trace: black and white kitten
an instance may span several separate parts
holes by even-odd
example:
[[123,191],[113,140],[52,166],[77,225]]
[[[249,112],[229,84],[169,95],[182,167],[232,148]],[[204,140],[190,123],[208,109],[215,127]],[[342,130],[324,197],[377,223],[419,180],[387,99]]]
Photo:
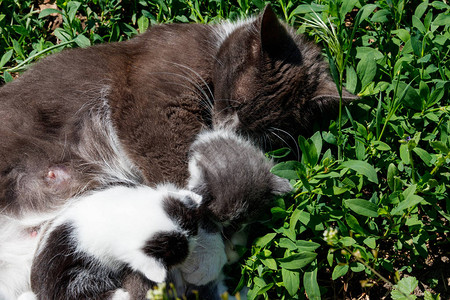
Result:
[[195,241],[198,230],[198,206],[201,200],[201,196],[186,190],[181,190],[167,183],[154,189],[143,186],[115,186],[74,200],[41,230],[42,234],[35,254],[31,271],[31,287],[35,295],[28,293],[21,295],[22,299],[110,299],[128,299],[129,295],[122,287],[127,276],[133,272],[138,272],[149,285],[164,282],[170,268],[183,262],[195,246]]

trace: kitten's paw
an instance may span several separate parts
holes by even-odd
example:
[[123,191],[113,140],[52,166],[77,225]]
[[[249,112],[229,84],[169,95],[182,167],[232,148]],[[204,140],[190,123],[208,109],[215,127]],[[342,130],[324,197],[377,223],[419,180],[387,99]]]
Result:
[[18,300],[37,300],[37,299],[36,295],[33,292],[29,291],[31,292],[26,292],[20,295],[17,299]]
[[227,257],[225,251],[225,247],[221,236],[218,232],[214,234],[208,233],[200,229],[199,232],[196,246],[186,260],[179,268],[182,273],[183,277],[188,283],[196,285],[203,285],[216,280],[219,276],[223,267],[227,261]]
[[114,293],[111,298],[111,300],[127,300],[131,299],[131,297],[129,293],[123,289],[117,289]]

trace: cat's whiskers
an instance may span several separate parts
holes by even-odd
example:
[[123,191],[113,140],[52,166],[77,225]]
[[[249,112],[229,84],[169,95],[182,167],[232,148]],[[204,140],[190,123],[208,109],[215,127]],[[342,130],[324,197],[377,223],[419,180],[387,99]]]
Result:
[[288,142],[279,135],[274,132],[276,130],[288,136],[293,141],[296,146],[295,151],[296,149],[297,159],[298,160],[300,160],[300,150],[298,146],[297,142],[292,135],[285,131],[281,129],[273,127],[270,127],[269,130],[270,134],[271,133],[281,140],[289,149],[294,150]]
[[[208,91],[211,98],[207,97],[206,99],[208,100],[211,107],[212,109],[214,100],[214,95],[212,91],[209,86],[209,85],[201,75],[193,69],[185,65],[169,61],[166,61],[166,62],[174,65],[180,68],[183,68],[192,73],[199,79],[201,80],[201,81],[206,87]],[[193,79],[195,78],[190,77]]]

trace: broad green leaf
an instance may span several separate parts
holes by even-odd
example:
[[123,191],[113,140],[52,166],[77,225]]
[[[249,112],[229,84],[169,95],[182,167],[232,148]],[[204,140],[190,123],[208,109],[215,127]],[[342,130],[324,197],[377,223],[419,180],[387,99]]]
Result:
[[137,23],[138,23],[139,32],[142,33],[146,31],[148,29],[149,25],[149,19],[144,16],[142,16],[138,19]]
[[81,4],[80,2],[76,1],[69,1],[67,4],[67,16],[71,24],[74,19],[76,14]]
[[347,273],[349,269],[349,265],[347,264],[339,264],[338,266],[337,264],[333,270],[332,275],[332,280],[335,280],[342,276],[343,276]]
[[407,145],[406,144],[402,144],[399,149],[400,153],[400,157],[402,161],[405,165],[409,165],[410,163],[410,152]]
[[322,145],[323,145],[322,141],[322,137],[320,133],[320,131],[318,131],[312,135],[310,139],[313,143],[316,149],[316,152],[318,156],[319,156],[322,150]]
[[267,245],[276,235],[276,233],[269,233],[261,237],[260,237],[256,240],[254,244],[258,247],[263,247]]
[[368,180],[377,184],[378,184],[378,180],[376,171],[374,167],[368,163],[364,161],[354,160],[350,160],[348,161],[343,161],[341,165],[347,168],[349,168],[355,171],[359,174],[366,176]]
[[432,25],[438,26],[442,26],[449,25],[450,23],[450,15],[448,14],[439,14],[436,18],[432,23]]
[[424,199],[423,198],[417,195],[411,195],[398,204],[398,206],[394,208],[391,212],[391,215],[400,215],[404,212],[403,211],[416,205],[422,201]]
[[373,203],[363,199],[349,199],[344,201],[345,205],[353,211],[358,214],[369,217],[378,217],[378,213],[377,212],[378,208],[376,204]]
[[424,1],[416,7],[414,14],[414,16],[420,19],[426,11],[428,7],[428,1]]
[[2,68],[11,58],[14,51],[14,50],[10,49],[12,50],[7,51],[6,53],[2,55],[0,62],[0,68]]
[[314,144],[310,139],[306,140],[303,136],[299,136],[298,140],[299,142],[299,146],[302,152],[302,157],[306,164],[312,167],[313,167],[317,164],[318,160],[318,152],[315,145]]
[[360,11],[362,11],[360,19],[360,22],[367,19],[370,14],[377,8],[377,5],[375,4],[367,4],[363,6]]
[[394,289],[391,293],[392,299],[397,300],[409,299],[408,300],[416,299],[416,296],[410,294],[412,294],[413,293],[419,282],[416,278],[411,276],[412,277],[405,277],[400,280],[394,287]]
[[293,180],[299,179],[298,173],[297,171],[300,167],[301,162],[295,161],[286,161],[288,162],[283,162],[279,163],[272,168],[271,171],[274,174],[280,177],[288,179],[295,179]]
[[281,238],[279,243],[279,247],[286,248],[292,251],[295,250],[297,250],[297,245],[291,240],[287,238]]
[[74,40],[74,41],[78,46],[82,48],[89,47],[91,45],[90,40],[86,37],[84,35],[80,34]]
[[298,291],[300,284],[300,276],[299,272],[291,271],[286,269],[282,269],[281,271],[282,275],[283,283],[286,289],[291,296],[295,296],[298,292]]
[[357,242],[352,238],[347,236],[348,237],[344,237],[340,239],[340,241],[344,247],[345,246],[348,247],[353,245]]
[[315,250],[320,247],[320,244],[311,241],[299,240],[295,242],[297,243],[296,244],[298,251],[302,252],[303,251],[307,252],[311,252]]
[[450,152],[449,149],[443,142],[439,141],[434,141],[430,142],[430,144],[433,148],[434,149],[438,151],[443,154],[448,154]]
[[299,254],[294,254],[284,258],[278,260],[282,269],[283,268],[290,270],[296,270],[304,267],[311,263],[316,257],[318,253],[310,252],[303,252]]
[[43,18],[55,13],[57,14],[61,14],[63,13],[59,10],[51,8],[47,8],[43,10],[39,13],[38,19]]
[[377,149],[378,150],[383,151],[387,151],[391,150],[391,147],[387,144],[383,142],[379,141],[372,141],[372,143],[373,147]]
[[3,75],[3,76],[5,83],[12,82],[13,80],[13,78],[9,72],[5,71]]
[[367,238],[362,242],[372,249],[375,249],[376,247],[376,238],[372,237],[369,237]]
[[265,265],[270,269],[273,270],[277,270],[277,265],[275,259],[271,258],[267,258],[265,259],[261,259],[261,262]]
[[313,270],[314,271],[309,271],[304,273],[303,280],[303,285],[305,289],[308,299],[313,300],[320,300],[321,298],[320,290],[317,279],[317,266],[315,266]]
[[348,225],[351,229],[357,233],[359,233],[363,235],[365,235],[364,229],[361,227],[358,221],[354,216],[350,214],[346,214],[345,218]]
[[377,65],[374,59],[374,57],[369,54],[366,54],[360,61],[357,66],[356,72],[361,82],[361,85],[363,88],[372,82],[376,74],[377,69]]
[[372,22],[380,23],[384,23],[389,21],[388,16],[391,14],[389,10],[385,9],[380,9],[382,10],[379,10],[375,13],[374,14],[371,19]]
[[388,167],[387,180],[388,185],[392,192],[395,188],[395,183],[394,179],[397,174],[398,174],[398,170],[396,166],[392,163]]
[[422,160],[427,166],[431,166],[432,164],[431,165],[432,156],[426,151],[425,150],[418,147],[414,147],[416,148],[413,148],[413,152],[415,152]]
[[366,267],[362,263],[358,262],[353,262],[350,264],[350,268],[352,272],[356,272],[355,273],[364,271]]
[[351,93],[355,93],[358,81],[358,78],[355,69],[354,70],[353,66],[347,66],[346,71],[346,89]]
[[419,18],[415,16],[412,16],[412,21],[413,27],[417,28],[420,32],[425,33],[426,31],[425,27]]

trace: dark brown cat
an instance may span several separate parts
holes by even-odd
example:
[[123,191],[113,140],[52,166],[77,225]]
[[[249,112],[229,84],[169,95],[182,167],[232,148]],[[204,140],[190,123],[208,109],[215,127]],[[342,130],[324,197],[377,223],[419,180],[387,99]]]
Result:
[[[257,139],[273,137],[272,145],[277,146],[279,142],[270,132],[283,135],[284,131],[294,136],[309,127],[314,116],[332,110],[338,103],[337,91],[327,72],[327,67],[316,47],[278,21],[269,7],[260,17],[233,24],[225,23],[217,25],[177,24],[154,26],[148,32],[129,41],[80,49],[64,51],[43,60],[18,79],[0,88],[0,123],[2,144],[0,150],[0,210],[4,213],[17,215],[29,210],[42,210],[81,191],[118,181],[130,180],[151,184],[168,181],[184,185],[186,178],[187,154],[189,146],[201,128],[210,126],[212,120],[216,126],[227,124]],[[66,181],[57,179],[59,186],[48,180],[47,175],[53,168],[59,166],[64,168]]]

